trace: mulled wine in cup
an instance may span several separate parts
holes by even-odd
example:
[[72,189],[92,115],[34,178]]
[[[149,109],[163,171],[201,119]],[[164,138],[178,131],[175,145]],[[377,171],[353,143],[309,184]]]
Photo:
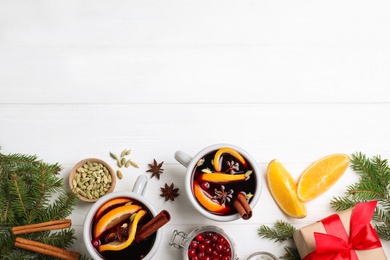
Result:
[[139,176],[133,188],[133,192],[116,192],[106,195],[98,200],[92,207],[85,218],[83,232],[84,242],[89,253],[94,259],[151,259],[158,249],[161,239],[161,231],[160,227],[170,220],[169,212],[162,211],[157,215],[154,208],[142,195],[145,189],[147,182],[147,176]]
[[252,215],[252,210],[256,204],[260,196],[261,190],[261,186],[260,172],[255,161],[249,153],[239,147],[228,144],[217,144],[205,148],[193,157],[192,157],[181,151],[175,152],[175,159],[187,168],[185,179],[185,188],[191,203],[201,214],[210,219],[218,221],[232,221],[240,218],[245,219],[249,219]]

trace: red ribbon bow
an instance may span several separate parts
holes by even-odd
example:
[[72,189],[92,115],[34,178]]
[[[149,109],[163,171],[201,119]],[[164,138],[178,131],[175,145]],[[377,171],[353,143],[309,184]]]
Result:
[[375,230],[370,223],[371,219],[376,207],[377,201],[372,201],[370,202],[360,203],[355,206],[352,212],[350,222],[350,234],[349,238],[338,214],[332,215],[322,220],[321,221],[327,233],[325,234],[314,231],[314,235],[316,244],[316,250],[312,252],[302,259],[307,260],[359,260],[355,250],[366,250],[378,248],[382,246]]

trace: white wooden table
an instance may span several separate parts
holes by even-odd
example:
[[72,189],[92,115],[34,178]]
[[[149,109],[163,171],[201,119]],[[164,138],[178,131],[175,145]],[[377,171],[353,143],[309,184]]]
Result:
[[[261,199],[254,210],[254,217],[247,221],[240,220],[229,223],[217,223],[204,218],[189,205],[184,189],[184,168],[173,157],[175,150],[183,150],[192,155],[208,145],[223,142],[237,145],[252,153],[264,174],[269,161],[278,158],[296,179],[310,163],[328,154],[340,152],[349,154],[360,151],[370,156],[377,155],[390,159],[389,117],[390,107],[389,83],[390,79],[390,2],[386,0],[370,1],[355,0],[323,1],[218,0],[214,1],[170,0],[31,1],[5,0],[0,3],[0,152],[35,154],[44,161],[61,163],[64,168],[61,174],[65,181],[73,165],[83,158],[97,157],[113,164],[108,151],[119,153],[126,148],[132,149],[131,158],[140,165],[139,169],[129,168],[124,171],[124,178],[117,183],[116,191],[130,190],[137,176],[144,175],[153,159],[164,161],[162,179],[150,178],[145,196],[154,203],[157,210],[166,209],[172,214],[172,221],[164,227],[160,249],[153,259],[181,259],[181,252],[167,245],[175,229],[187,232],[200,225],[216,225],[224,229],[235,242],[240,260],[254,252],[264,250],[279,256],[284,252],[281,244],[259,238],[256,231],[261,224],[271,225],[278,219],[286,220],[299,228],[333,213],[329,203],[333,196],[342,196],[348,185],[358,180],[356,175],[350,168],[334,187],[319,198],[307,203],[308,217],[300,220],[288,218],[277,208],[264,182]],[[83,220],[91,205],[80,201],[71,216],[78,240],[71,249],[86,253],[82,238]],[[173,202],[166,202],[159,195],[162,185],[173,182],[180,190],[180,196]],[[390,242],[382,241],[386,254],[390,257]]]

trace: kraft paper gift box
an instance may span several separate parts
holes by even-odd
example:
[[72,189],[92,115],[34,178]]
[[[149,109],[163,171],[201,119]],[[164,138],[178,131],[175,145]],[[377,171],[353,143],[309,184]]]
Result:
[[383,260],[387,260],[380,241],[375,230],[371,224],[371,219],[377,203],[376,201],[372,201],[358,204],[352,209],[346,210],[330,216],[322,220],[302,228],[294,233],[293,238],[301,258],[306,260],[323,259],[336,259]]

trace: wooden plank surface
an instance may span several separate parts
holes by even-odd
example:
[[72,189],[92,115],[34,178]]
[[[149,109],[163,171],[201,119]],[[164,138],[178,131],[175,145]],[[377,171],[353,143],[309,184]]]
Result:
[[[146,171],[153,160],[164,161],[164,172],[159,180],[150,178],[145,196],[158,208],[171,211],[172,220],[164,229],[160,248],[154,259],[181,259],[181,252],[167,245],[175,229],[187,232],[198,226],[211,224],[222,227],[234,239],[240,260],[263,249],[281,257],[283,250],[280,244],[257,237],[257,228],[263,224],[272,225],[276,219],[285,219],[299,228],[333,213],[329,203],[333,196],[341,196],[349,185],[358,179],[350,168],[336,185],[318,199],[308,203],[308,217],[300,220],[288,218],[278,208],[269,193],[264,178],[260,200],[254,211],[254,217],[248,221],[239,220],[231,223],[217,223],[203,217],[192,208],[184,191],[184,167],[173,158],[175,150],[184,150],[190,155],[209,145],[222,142],[238,145],[252,154],[264,174],[269,161],[278,158],[296,179],[310,163],[328,154],[339,152],[350,154],[359,151],[371,156],[380,154],[384,158],[390,158],[389,120],[390,104],[389,86],[390,76],[390,2],[382,0],[373,2],[348,0],[342,1],[190,1],[120,1],[0,1],[0,144],[2,153],[20,153],[35,154],[45,161],[63,164],[61,175],[66,180],[73,165],[86,157],[98,157],[114,165],[107,152],[131,148],[133,159],[140,165],[139,169],[129,168],[117,185],[116,191],[130,190],[138,175],[150,176]],[[86,254],[82,238],[83,220],[91,205],[80,201],[71,216],[79,239],[71,248]],[[173,202],[165,202],[158,194],[164,182],[177,184],[181,195]],[[382,241],[386,254],[390,255],[390,242]]]

